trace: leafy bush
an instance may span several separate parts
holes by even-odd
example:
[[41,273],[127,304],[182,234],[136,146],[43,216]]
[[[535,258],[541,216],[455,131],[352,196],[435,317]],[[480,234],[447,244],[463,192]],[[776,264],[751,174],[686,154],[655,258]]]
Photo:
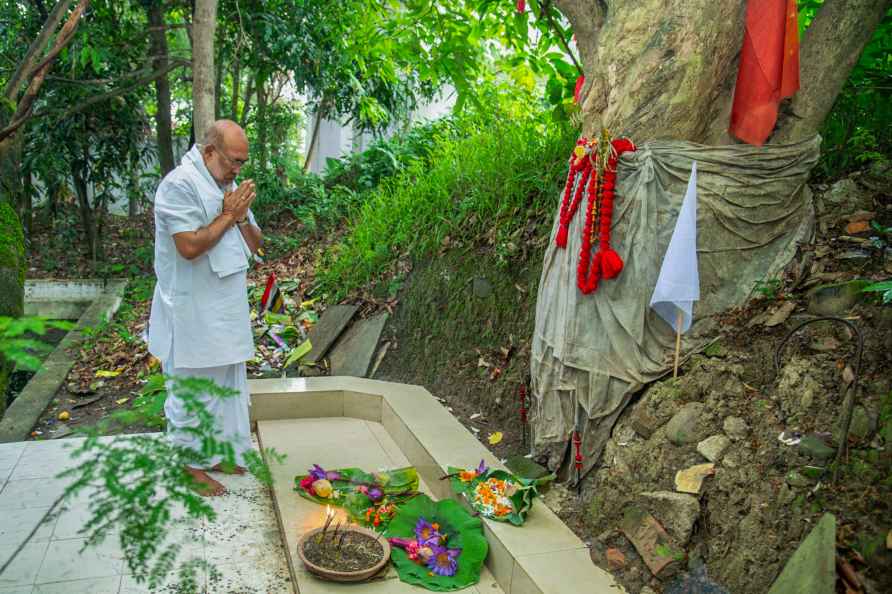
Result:
[[295,233],[290,230],[286,236],[267,232],[267,251],[272,257],[297,247],[306,235],[317,235],[338,224],[348,213],[362,202],[364,193],[374,189],[385,179],[404,171],[414,163],[426,161],[438,138],[459,133],[452,119],[444,119],[414,127],[402,134],[374,141],[366,151],[349,155],[341,159],[329,159],[324,175],[297,173],[290,176],[284,173],[288,169],[281,166],[272,167],[280,173],[247,166],[241,177],[254,179],[257,186],[257,198],[252,209],[261,225],[275,229],[286,221],[297,220],[302,226],[303,233]]
[[354,215],[347,235],[328,253],[328,260],[318,274],[323,291],[341,296],[353,289],[378,280],[393,262],[403,256],[422,257],[441,245],[445,237],[476,239],[488,233],[497,251],[531,218],[551,221],[542,211],[554,205],[565,171],[566,155],[577,133],[568,126],[548,120],[533,110],[512,112],[509,117],[503,112],[465,117],[457,124],[458,134],[442,135],[437,138],[428,159],[415,161],[397,176],[387,179],[363,202]]
[[[890,9],[874,33],[851,72],[820,132],[823,139],[822,152],[816,171],[819,176],[826,179],[835,179],[872,162],[888,160],[892,154],[892,76],[892,9]],[[804,31],[825,0],[799,0],[800,18],[800,29]]]

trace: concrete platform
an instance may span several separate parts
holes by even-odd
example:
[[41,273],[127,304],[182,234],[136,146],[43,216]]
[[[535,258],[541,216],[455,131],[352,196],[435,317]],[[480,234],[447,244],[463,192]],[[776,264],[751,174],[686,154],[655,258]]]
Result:
[[[223,476],[221,480],[229,490],[229,494],[210,500],[217,514],[216,521],[190,524],[172,523],[169,537],[183,543],[185,553],[209,561],[222,575],[216,581],[202,575],[200,581],[206,593],[294,594],[293,587],[268,489],[251,477]],[[116,539],[108,540],[100,546],[79,552],[85,540],[78,532],[88,518],[88,498],[84,497],[44,524],[4,574],[0,574],[0,594],[146,594],[150,592],[176,593],[175,581],[153,591],[138,583],[129,575]],[[69,455],[78,438],[41,442],[0,443],[0,563],[4,562],[38,522],[66,485],[56,475],[76,463]]]
[[[286,463],[272,468],[274,479],[273,491],[276,509],[287,546],[287,558],[299,592],[303,594],[315,594],[347,592],[377,592],[395,594],[428,592],[425,589],[401,582],[392,565],[374,581],[364,584],[337,584],[320,580],[306,571],[297,555],[297,539],[306,532],[323,524],[325,508],[301,497],[293,489],[295,475],[306,473],[307,469],[318,463],[324,468],[357,467],[372,471],[410,466],[409,461],[381,424],[361,419],[337,417],[258,422],[258,435],[263,448],[272,448],[287,455]],[[485,567],[477,586],[461,590],[470,594],[502,594],[503,591]],[[432,495],[428,485],[422,481],[421,490]],[[341,509],[334,508],[339,515],[337,522],[346,516]]]
[[[358,466],[369,470],[409,464],[417,468],[425,491],[434,499],[453,498],[448,482],[439,480],[450,466],[463,467],[476,466],[482,458],[493,468],[505,467],[423,387],[350,377],[319,377],[251,380],[252,417],[257,423],[261,446],[272,447],[289,455],[284,465],[274,470],[274,498],[281,529],[286,540],[291,571],[300,592],[339,592],[350,588],[321,582],[304,573],[294,549],[297,537],[310,527],[319,526],[325,509],[301,498],[293,489],[293,476],[304,473],[314,463],[331,466]],[[523,527],[483,519],[484,532],[490,548],[486,562],[487,578],[475,587],[478,592],[503,592],[507,594],[576,594],[582,588],[589,594],[618,594],[624,591],[611,575],[592,564],[587,546],[540,500],[533,506]],[[352,588],[365,592],[405,592],[404,584],[386,578],[381,584]],[[491,573],[495,583],[487,582]]]

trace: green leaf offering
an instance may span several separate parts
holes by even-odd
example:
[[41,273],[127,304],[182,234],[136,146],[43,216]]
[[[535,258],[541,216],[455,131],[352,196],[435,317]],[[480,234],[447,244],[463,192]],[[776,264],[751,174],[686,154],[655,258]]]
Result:
[[375,530],[384,530],[396,512],[398,506],[417,495],[419,483],[417,472],[414,467],[409,467],[373,473],[368,473],[358,468],[347,468],[327,471],[315,464],[308,474],[295,476],[295,490],[305,498],[323,505],[333,505],[344,508],[352,521]]
[[502,470],[490,470],[481,459],[480,465],[475,469],[448,468],[451,486],[454,492],[465,497],[473,509],[485,517],[498,521],[509,522],[518,526],[522,525],[538,491],[537,486],[553,479],[553,474],[537,480],[524,479]]
[[473,516],[459,503],[450,499],[435,502],[426,495],[420,494],[397,508],[396,514],[384,534],[392,545],[391,558],[402,581],[436,591],[451,591],[466,588],[478,582],[481,570],[488,551],[488,544],[483,534],[481,519]]

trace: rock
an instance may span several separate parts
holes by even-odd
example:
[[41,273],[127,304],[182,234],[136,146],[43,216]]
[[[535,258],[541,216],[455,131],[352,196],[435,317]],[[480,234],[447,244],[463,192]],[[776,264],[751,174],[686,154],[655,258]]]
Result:
[[824,193],[823,200],[828,206],[837,208],[828,208],[830,210],[842,213],[852,213],[858,210],[870,210],[873,206],[871,197],[861,190],[855,182],[849,178],[845,178],[833,184],[828,191]]
[[636,439],[636,432],[632,427],[618,424],[614,427],[613,436],[619,446],[625,446]]
[[475,277],[472,281],[472,289],[475,296],[479,298],[485,298],[491,295],[493,290],[492,285],[486,278],[480,277]]
[[861,279],[847,282],[820,286],[808,292],[808,312],[814,315],[823,316],[837,316],[847,313],[862,297],[862,289],[870,283]]
[[802,436],[798,446],[799,451],[804,455],[813,459],[824,461],[831,459],[835,454],[835,450],[822,441],[820,438],[812,434]]
[[835,594],[836,575],[835,563],[836,557],[836,519],[832,514],[825,514],[794,553],[770,589],[768,594],[797,594],[806,592],[810,594]]
[[794,487],[801,487],[799,488],[807,487],[811,485],[811,483],[808,478],[804,476],[797,471],[793,470],[788,472],[785,478],[787,484]]
[[609,569],[616,570],[623,568],[626,562],[625,555],[619,549],[613,548],[608,548],[605,555],[607,563]]
[[549,474],[549,470],[528,458],[522,455],[514,455],[507,459],[505,465],[511,472],[520,477],[528,479],[538,479]]
[[728,590],[711,579],[707,574],[707,569],[705,565],[700,564],[689,572],[678,578],[664,590],[664,594],[729,594]]
[[778,507],[783,508],[789,505],[794,501],[796,496],[796,492],[785,483],[779,488],[778,495]]
[[693,466],[677,472],[675,478],[676,490],[683,493],[690,493],[695,495],[699,495],[705,478],[714,474],[714,469],[715,465],[710,463]]
[[[849,438],[860,441],[869,438],[876,427],[876,419],[872,417],[864,407],[860,405],[855,405],[852,411],[852,417],[849,429]],[[838,422],[834,428],[833,433],[834,442],[839,443],[842,438],[844,415],[840,415]]]
[[687,494],[664,491],[656,492],[642,493],[647,506],[668,532],[677,542],[683,545],[689,541],[695,523],[700,514],[700,504],[698,498]]
[[692,402],[684,405],[670,420],[666,426],[666,434],[669,441],[676,445],[684,445],[690,443],[695,443],[704,437],[702,428],[700,426],[700,416],[704,408],[704,404],[699,402]]
[[645,439],[649,439],[653,434],[662,424],[659,420],[652,416],[642,408],[638,408],[632,415],[630,419],[630,424],[634,431]]
[[667,577],[681,569],[681,562],[684,558],[684,552],[677,547],[663,528],[649,513],[638,507],[632,506],[624,511],[621,530],[633,545],[650,571],[656,576]]
[[831,352],[837,350],[841,345],[839,341],[832,336],[824,336],[812,342],[809,346],[812,350],[819,352]]
[[706,458],[709,462],[717,462],[731,443],[730,439],[724,435],[718,434],[710,437],[698,443],[697,447],[697,451]]
[[748,425],[742,418],[730,416],[724,420],[723,427],[724,431],[731,439],[736,441],[744,439],[748,435],[749,429]]

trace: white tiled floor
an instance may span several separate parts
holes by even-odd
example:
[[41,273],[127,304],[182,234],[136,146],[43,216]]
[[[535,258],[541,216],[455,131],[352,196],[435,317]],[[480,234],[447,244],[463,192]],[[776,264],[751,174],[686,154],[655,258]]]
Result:
[[[221,574],[210,579],[203,571],[198,579],[207,593],[294,594],[269,492],[252,477],[224,476],[221,480],[228,488],[227,495],[209,500],[217,515],[214,522],[172,524],[167,541],[183,543],[180,559],[205,559]],[[153,591],[130,576],[116,538],[80,552],[85,540],[79,532],[89,516],[88,497],[79,497],[43,524],[6,571],[0,575],[0,594],[146,594]],[[79,440],[78,439],[0,444],[0,564],[4,563],[63,491],[67,480],[56,478],[56,474],[74,465],[70,453]],[[174,577],[154,592],[176,592]]]

